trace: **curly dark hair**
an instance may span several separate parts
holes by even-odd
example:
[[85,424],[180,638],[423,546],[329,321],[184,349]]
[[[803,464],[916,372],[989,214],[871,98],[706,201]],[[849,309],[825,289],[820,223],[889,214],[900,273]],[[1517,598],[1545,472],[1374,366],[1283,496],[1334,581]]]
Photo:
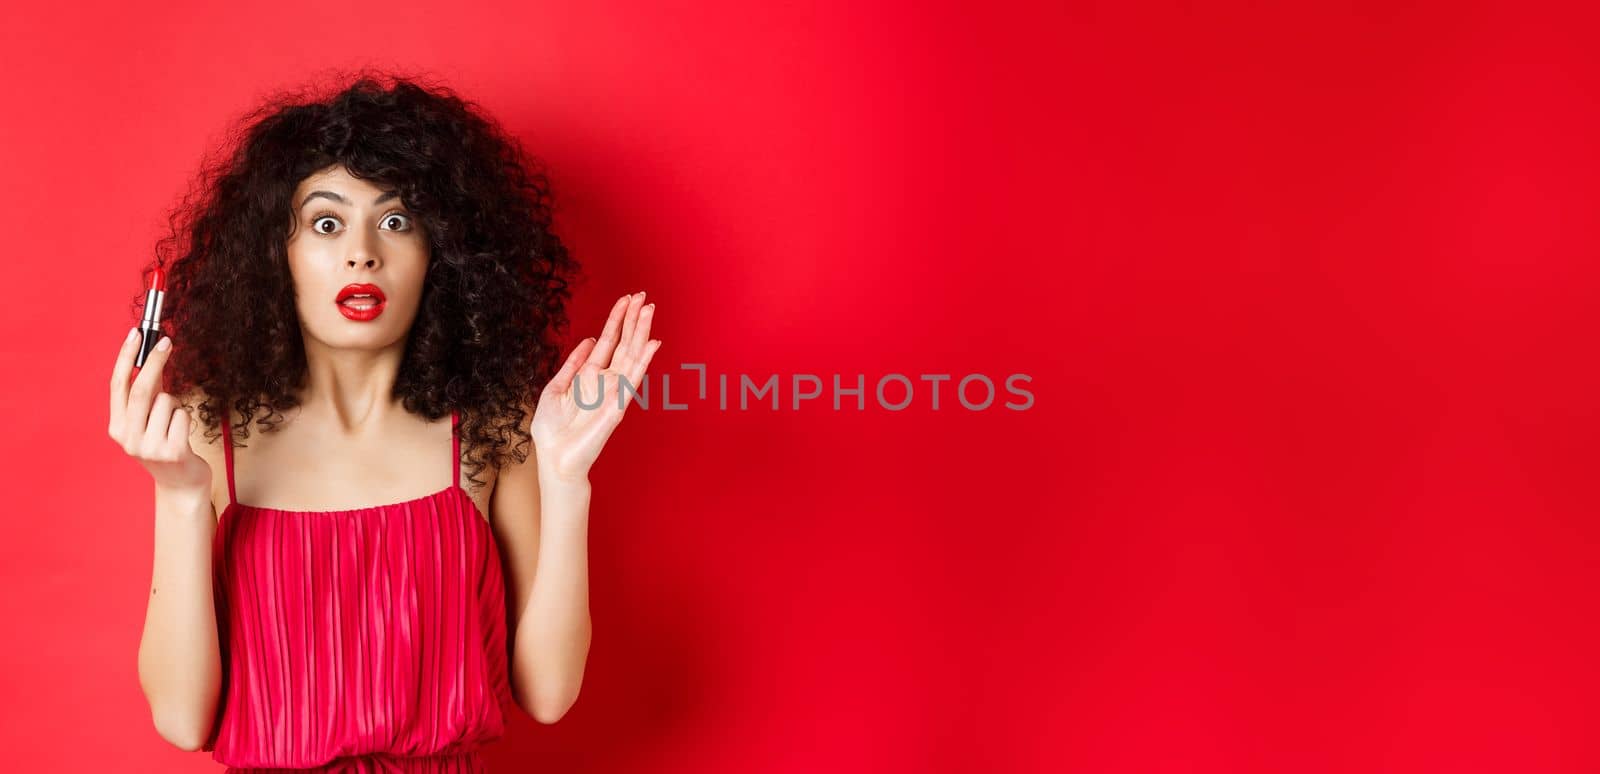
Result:
[[[252,420],[271,432],[305,385],[307,367],[287,258],[287,241],[293,221],[291,196],[302,179],[331,165],[342,164],[351,175],[400,192],[403,204],[426,226],[432,258],[393,394],[407,410],[434,421],[459,409],[462,444],[474,484],[486,466],[525,461],[531,439],[525,428],[539,392],[561,363],[556,336],[568,326],[565,309],[580,268],[551,229],[550,185],[544,171],[491,116],[447,87],[405,76],[363,71],[328,87],[306,86],[278,93],[241,119],[221,147],[205,159],[189,190],[167,217],[168,234],[157,243],[156,258],[141,271],[145,286],[158,266],[168,275],[162,329],[176,344],[163,373],[168,389],[204,424],[207,439],[220,436],[220,412],[228,405],[244,418],[230,443],[248,437]],[[136,320],[143,305],[142,288],[131,305]]]

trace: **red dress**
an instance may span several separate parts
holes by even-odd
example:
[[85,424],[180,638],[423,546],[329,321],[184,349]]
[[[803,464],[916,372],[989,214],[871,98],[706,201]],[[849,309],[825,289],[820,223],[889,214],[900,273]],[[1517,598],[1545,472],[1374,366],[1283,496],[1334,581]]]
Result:
[[[489,524],[460,483],[458,415],[452,413],[452,487],[410,501],[334,511],[295,511],[250,506],[236,502],[231,443],[224,443],[230,503],[219,518],[212,555],[224,685],[213,734],[203,748],[235,774],[283,770],[330,772],[425,772],[435,774],[485,771],[479,748],[501,736],[510,703],[505,599],[500,556]],[[225,416],[222,437],[232,439]]]

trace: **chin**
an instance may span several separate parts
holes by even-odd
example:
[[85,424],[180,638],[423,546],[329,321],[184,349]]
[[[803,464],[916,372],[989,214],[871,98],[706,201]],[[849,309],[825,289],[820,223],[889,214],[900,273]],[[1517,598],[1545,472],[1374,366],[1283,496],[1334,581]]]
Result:
[[379,326],[374,323],[353,324],[341,319],[332,330],[324,329],[315,333],[310,337],[330,349],[345,350],[381,350],[402,342],[405,337],[405,331],[394,331],[390,325]]

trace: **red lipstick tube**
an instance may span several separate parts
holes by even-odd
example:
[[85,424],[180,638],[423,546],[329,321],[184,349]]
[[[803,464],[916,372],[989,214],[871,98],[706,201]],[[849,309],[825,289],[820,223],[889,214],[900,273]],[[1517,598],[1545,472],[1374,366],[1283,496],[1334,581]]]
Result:
[[143,315],[139,327],[141,334],[141,345],[136,356],[135,367],[143,367],[149,354],[161,337],[160,326],[161,309],[165,293],[165,275],[163,269],[157,268],[154,272],[151,286],[147,294]]

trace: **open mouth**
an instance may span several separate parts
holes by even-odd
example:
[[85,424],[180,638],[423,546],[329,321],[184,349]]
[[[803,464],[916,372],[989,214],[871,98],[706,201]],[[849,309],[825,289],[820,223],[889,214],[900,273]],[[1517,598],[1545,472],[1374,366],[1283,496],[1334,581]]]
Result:
[[342,288],[335,299],[342,315],[353,320],[364,321],[376,318],[383,310],[386,300],[382,290],[375,285],[369,284],[353,284]]

